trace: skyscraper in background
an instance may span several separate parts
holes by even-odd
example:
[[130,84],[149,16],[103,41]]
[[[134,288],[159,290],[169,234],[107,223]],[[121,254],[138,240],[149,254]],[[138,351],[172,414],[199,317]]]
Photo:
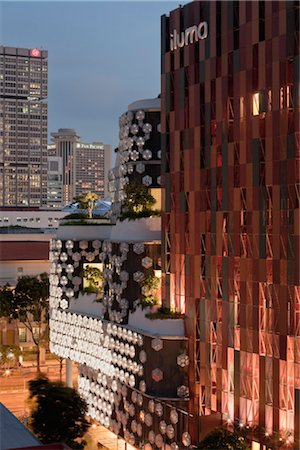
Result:
[[0,206],[17,207],[42,207],[47,205],[47,126],[48,114],[47,105],[48,63],[48,52],[44,50],[6,47],[0,46]]
[[91,191],[97,193],[101,199],[107,195],[107,175],[108,171],[111,167],[111,146],[102,142],[92,143],[82,143],[79,136],[74,129],[64,129],[60,128],[57,132],[51,133],[54,142],[48,146],[49,169],[48,176],[48,206],[52,208],[60,208],[73,201],[76,196]]

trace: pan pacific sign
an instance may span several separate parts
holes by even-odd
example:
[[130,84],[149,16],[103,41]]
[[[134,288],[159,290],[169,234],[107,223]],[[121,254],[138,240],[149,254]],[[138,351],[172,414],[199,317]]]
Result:
[[206,21],[200,22],[198,26],[197,25],[187,28],[184,32],[178,33],[175,29],[170,36],[170,50],[172,51],[198,41],[207,38],[208,34],[208,25]]

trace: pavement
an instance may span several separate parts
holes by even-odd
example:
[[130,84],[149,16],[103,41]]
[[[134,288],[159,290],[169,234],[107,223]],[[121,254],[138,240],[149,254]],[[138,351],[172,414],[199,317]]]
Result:
[[[29,415],[29,400],[28,381],[36,378],[37,375],[36,366],[33,362],[24,362],[21,367],[13,368],[9,369],[9,373],[4,368],[0,373],[0,401],[17,417],[22,420]],[[60,381],[60,366],[58,360],[48,360],[45,364],[41,364],[41,372],[45,374],[52,381]],[[73,371],[73,382],[75,388],[77,385],[77,370],[74,364]],[[65,381],[65,364],[63,364],[62,376],[62,380]]]

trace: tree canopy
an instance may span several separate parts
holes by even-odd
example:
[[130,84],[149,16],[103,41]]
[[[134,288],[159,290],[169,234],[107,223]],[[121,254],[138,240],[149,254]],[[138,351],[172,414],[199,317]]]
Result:
[[88,211],[89,218],[92,218],[93,212],[94,207],[95,203],[99,198],[98,194],[97,194],[90,191],[88,193],[84,193],[77,196],[74,200],[79,203],[81,209],[87,209]]
[[49,281],[46,273],[43,273],[38,276],[24,276],[19,279],[14,290],[7,285],[0,289],[0,316],[9,320],[18,319],[30,332],[34,343],[37,347],[37,369],[40,370],[40,346],[45,339],[45,330],[42,325],[47,323],[47,319],[49,300]]
[[156,202],[155,198],[151,194],[145,185],[135,180],[133,180],[126,184],[124,190],[125,194],[125,198],[122,205],[122,211],[131,213],[129,212],[137,213],[142,212],[149,211]]
[[37,379],[29,381],[29,389],[30,397],[33,401],[33,408],[30,421],[30,426],[37,437],[45,444],[57,442],[65,443],[72,448],[82,449],[84,445],[83,436],[88,429],[89,425],[85,417],[87,410],[86,402],[83,400],[75,389],[67,387],[60,382],[50,382],[47,377],[41,375]]
[[249,450],[245,439],[241,434],[236,431],[235,432],[231,432],[226,429],[221,428],[217,428],[206,435],[204,439],[201,441],[197,447],[198,449],[225,450]]

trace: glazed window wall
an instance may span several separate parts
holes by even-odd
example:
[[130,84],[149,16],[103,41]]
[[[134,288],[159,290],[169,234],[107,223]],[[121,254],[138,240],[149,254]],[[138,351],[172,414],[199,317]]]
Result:
[[[298,254],[299,230],[296,224],[299,213],[299,170],[296,157],[299,150],[299,103],[298,98],[299,76],[299,7],[293,2],[212,2],[192,2],[162,18],[162,96],[163,204],[165,296],[169,305],[186,312],[188,332],[196,345],[191,346],[190,360],[195,362],[190,371],[190,388],[193,392],[190,409],[202,417],[218,411],[224,421],[262,428],[269,435],[278,436],[288,443],[299,437],[300,373],[299,258]],[[208,37],[170,52],[170,35],[175,30],[179,33],[201,21],[208,22]]]

